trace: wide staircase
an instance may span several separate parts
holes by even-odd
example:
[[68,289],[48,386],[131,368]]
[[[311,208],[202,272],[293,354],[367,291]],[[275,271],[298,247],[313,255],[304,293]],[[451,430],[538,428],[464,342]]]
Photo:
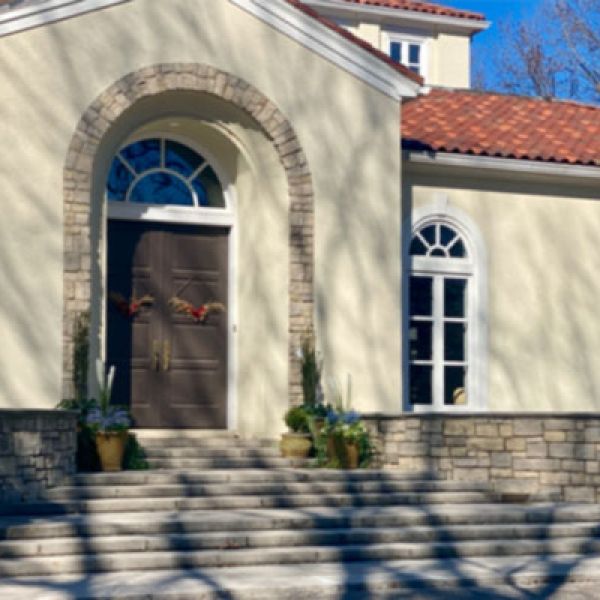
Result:
[[141,440],[152,468],[147,471],[76,475],[67,485],[49,491],[46,501],[0,508],[0,598],[114,598],[237,598],[241,599],[417,597],[415,589],[429,597],[456,589],[466,598],[468,589],[495,590],[514,585],[547,585],[589,576],[600,550],[598,505],[503,504],[482,484],[438,481],[427,474],[410,474],[389,470],[338,471],[299,466],[282,459],[273,443],[244,440],[228,432],[198,432],[193,436],[143,436]]

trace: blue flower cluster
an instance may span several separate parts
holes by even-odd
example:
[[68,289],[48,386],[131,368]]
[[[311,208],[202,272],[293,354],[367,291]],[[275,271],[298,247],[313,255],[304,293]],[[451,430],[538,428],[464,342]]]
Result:
[[329,425],[343,424],[344,425],[352,425],[360,421],[361,417],[359,413],[353,410],[346,412],[337,412],[332,409],[327,413],[326,420]]
[[95,408],[90,410],[87,415],[86,422],[88,425],[100,431],[116,431],[128,428],[130,425],[130,419],[126,410],[121,408],[113,407],[109,407],[105,415],[100,408]]

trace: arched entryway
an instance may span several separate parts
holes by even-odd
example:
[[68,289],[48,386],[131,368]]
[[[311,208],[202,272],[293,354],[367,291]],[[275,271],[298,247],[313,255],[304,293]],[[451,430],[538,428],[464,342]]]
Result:
[[65,223],[64,252],[64,394],[69,397],[72,391],[72,372],[73,324],[80,313],[89,309],[92,303],[94,262],[92,254],[93,238],[106,236],[106,231],[94,231],[94,212],[100,210],[95,204],[94,186],[104,185],[98,181],[97,156],[107,134],[125,113],[148,99],[178,90],[216,97],[248,115],[270,142],[284,171],[288,190],[289,293],[288,304],[288,358],[289,366],[288,395],[292,403],[302,396],[296,352],[304,335],[313,328],[313,196],[311,177],[307,162],[292,126],[275,105],[254,88],[236,77],[202,65],[175,64],[154,66],[129,75],[106,90],[84,113],[71,143],[64,172],[64,215]]

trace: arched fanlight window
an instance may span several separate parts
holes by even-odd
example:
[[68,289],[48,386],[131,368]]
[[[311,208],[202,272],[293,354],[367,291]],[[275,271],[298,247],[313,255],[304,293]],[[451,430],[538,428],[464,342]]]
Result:
[[200,154],[191,148],[174,140],[162,138],[148,138],[131,143],[121,149],[113,159],[108,175],[106,187],[107,199],[112,202],[131,203],[139,205],[170,205],[209,208],[226,208],[225,200],[221,184],[214,170]]
[[413,230],[409,248],[410,261],[408,335],[408,396],[409,408],[424,410],[447,410],[453,407],[472,408],[473,372],[475,333],[474,313],[475,265],[472,250],[465,236],[451,222],[437,219],[423,221]]
[[439,223],[433,223],[424,226],[414,233],[411,241],[410,252],[412,256],[438,257],[455,258],[467,258],[467,252],[465,243],[461,235],[453,228],[447,224]]

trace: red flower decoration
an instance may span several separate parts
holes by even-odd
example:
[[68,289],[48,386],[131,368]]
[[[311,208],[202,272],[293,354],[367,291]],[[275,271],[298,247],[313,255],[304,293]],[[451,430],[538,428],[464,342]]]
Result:
[[109,299],[120,313],[126,318],[130,318],[138,313],[142,306],[147,305],[151,305],[154,303],[154,299],[151,295],[146,295],[138,299],[134,297],[129,301],[122,295],[115,292],[111,292],[108,297]]
[[188,302],[178,297],[174,297],[169,300],[169,303],[175,311],[176,313],[189,315],[197,322],[204,323],[209,314],[226,311],[223,304],[214,302],[210,303],[206,303],[199,306],[195,306]]

